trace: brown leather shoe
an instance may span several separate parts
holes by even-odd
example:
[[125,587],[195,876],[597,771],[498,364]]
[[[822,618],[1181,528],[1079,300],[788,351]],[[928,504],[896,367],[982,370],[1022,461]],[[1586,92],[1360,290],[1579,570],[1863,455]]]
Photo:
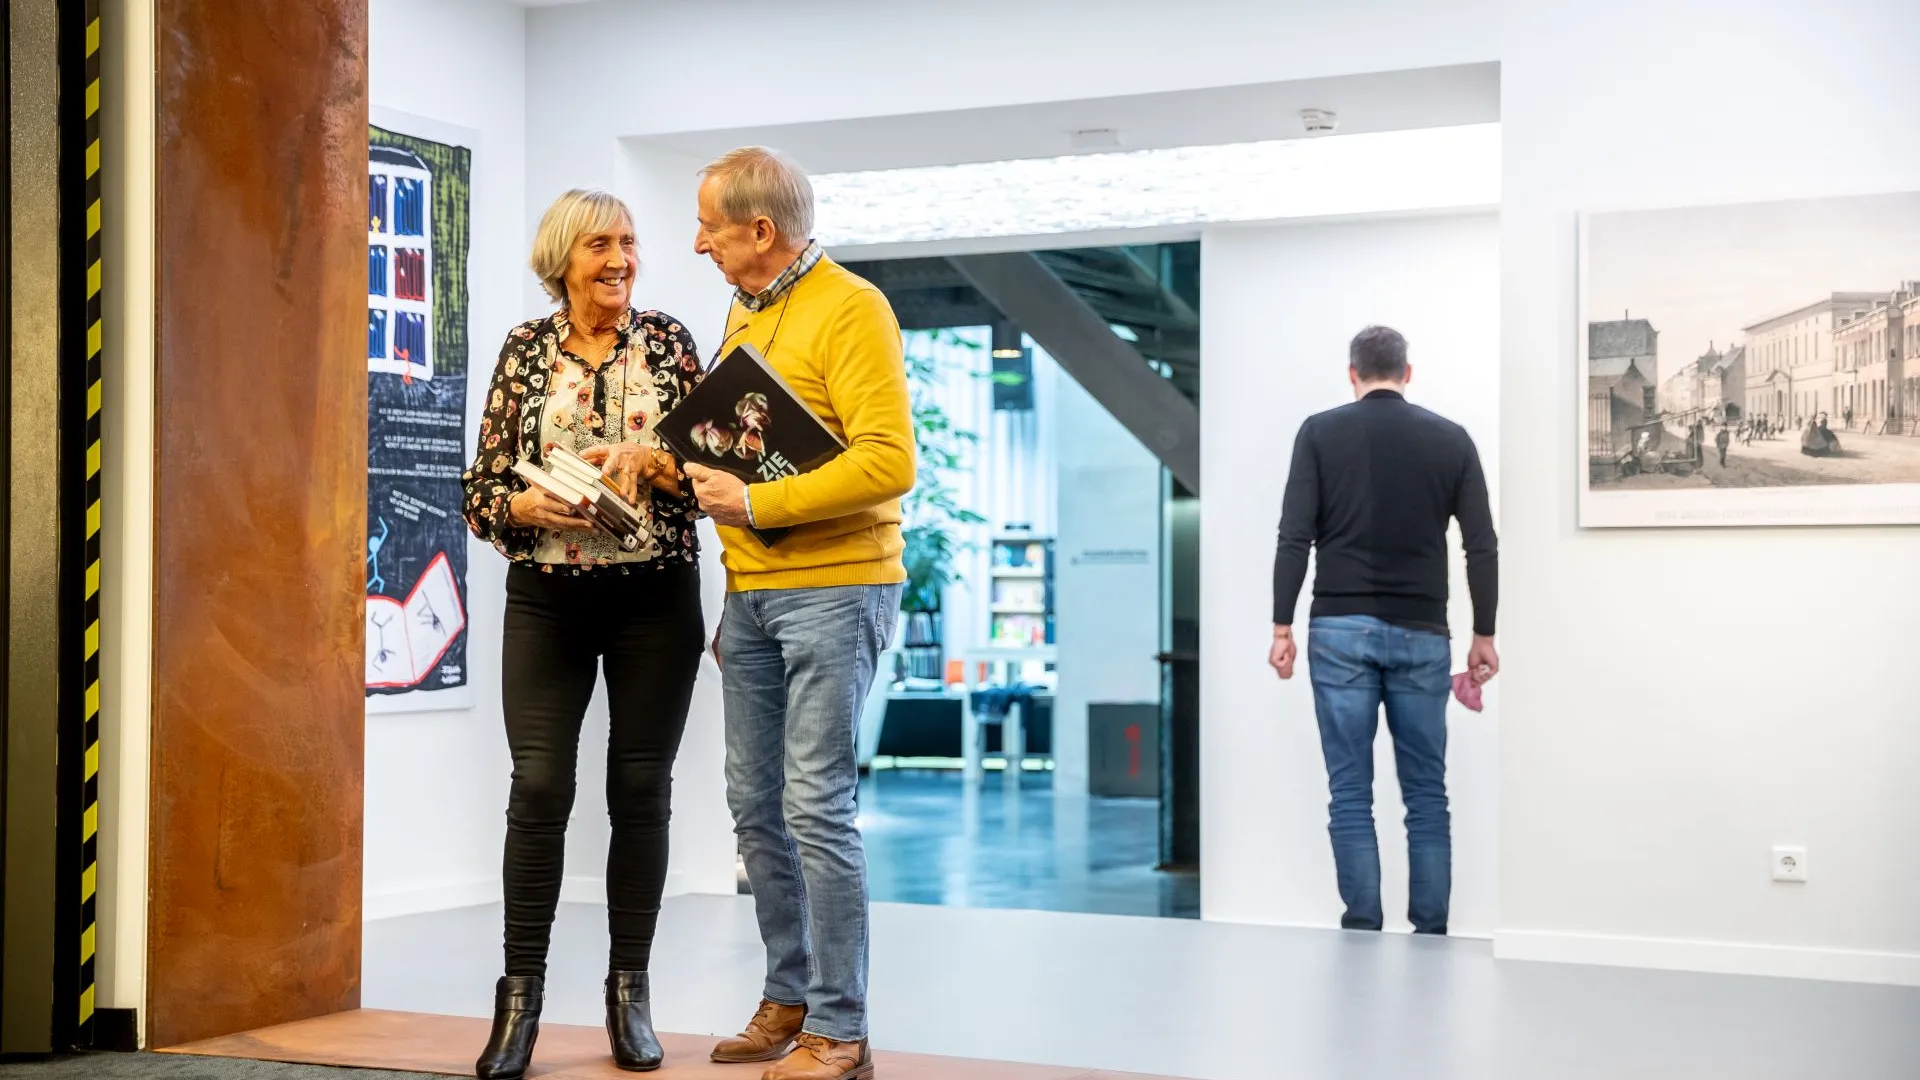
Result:
[[783,1005],[764,999],[744,1032],[733,1038],[721,1041],[710,1054],[711,1060],[717,1063],[752,1063],[778,1060],[784,1055],[805,1021],[806,1009],[803,1005]]
[[789,1055],[766,1071],[761,1080],[871,1080],[875,1073],[867,1040],[839,1043],[807,1032],[797,1036],[797,1045]]

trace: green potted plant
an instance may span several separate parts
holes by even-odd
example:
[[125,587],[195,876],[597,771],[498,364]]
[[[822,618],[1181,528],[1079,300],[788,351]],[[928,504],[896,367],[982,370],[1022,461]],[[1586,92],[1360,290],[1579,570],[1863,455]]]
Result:
[[948,345],[977,350],[981,345],[951,330],[936,330],[925,336],[909,335],[906,360],[912,397],[912,417],[918,460],[916,488],[903,500],[903,561],[908,575],[900,603],[907,628],[901,639],[905,648],[932,650],[931,663],[923,663],[911,674],[939,679],[941,666],[939,617],[944,589],[959,579],[954,563],[967,544],[958,536],[959,528],[986,522],[986,517],[959,504],[950,476],[965,465],[965,452],[979,440],[977,434],[957,427],[945,410],[933,400],[933,392],[943,380],[949,366],[933,351],[915,345]]

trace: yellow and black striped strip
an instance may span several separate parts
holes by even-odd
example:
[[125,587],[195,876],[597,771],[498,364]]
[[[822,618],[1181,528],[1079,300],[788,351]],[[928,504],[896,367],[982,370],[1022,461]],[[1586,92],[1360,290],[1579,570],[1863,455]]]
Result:
[[85,509],[82,685],[84,689],[82,831],[81,930],[77,1045],[90,1045],[96,1004],[96,970],[101,686],[100,682],[102,455],[102,286],[101,65],[100,0],[85,0],[84,125],[86,143],[84,165],[86,298],[85,405]]

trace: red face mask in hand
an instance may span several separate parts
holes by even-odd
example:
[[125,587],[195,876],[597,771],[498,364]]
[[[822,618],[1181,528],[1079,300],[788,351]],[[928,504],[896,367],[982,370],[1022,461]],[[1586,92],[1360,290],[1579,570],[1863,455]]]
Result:
[[1471,673],[1462,672],[1453,676],[1452,687],[1454,696],[1459,703],[1468,709],[1477,713],[1482,711],[1483,705],[1481,687],[1474,679]]

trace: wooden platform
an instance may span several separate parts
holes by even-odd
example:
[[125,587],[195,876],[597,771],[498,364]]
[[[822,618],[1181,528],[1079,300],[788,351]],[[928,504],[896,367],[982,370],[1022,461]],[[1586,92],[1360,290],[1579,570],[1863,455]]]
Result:
[[[471,1076],[474,1060],[489,1034],[488,1020],[381,1010],[354,1010],[296,1023],[167,1048],[161,1052],[284,1062]],[[529,1077],[553,1080],[630,1080],[640,1074],[667,1080],[757,1080],[764,1066],[713,1064],[707,1059],[714,1037],[659,1033],[668,1058],[664,1067],[651,1074],[624,1073],[612,1064],[605,1032],[601,1028],[543,1024]],[[876,1051],[877,1080],[1177,1080],[1078,1068],[1005,1063]]]

